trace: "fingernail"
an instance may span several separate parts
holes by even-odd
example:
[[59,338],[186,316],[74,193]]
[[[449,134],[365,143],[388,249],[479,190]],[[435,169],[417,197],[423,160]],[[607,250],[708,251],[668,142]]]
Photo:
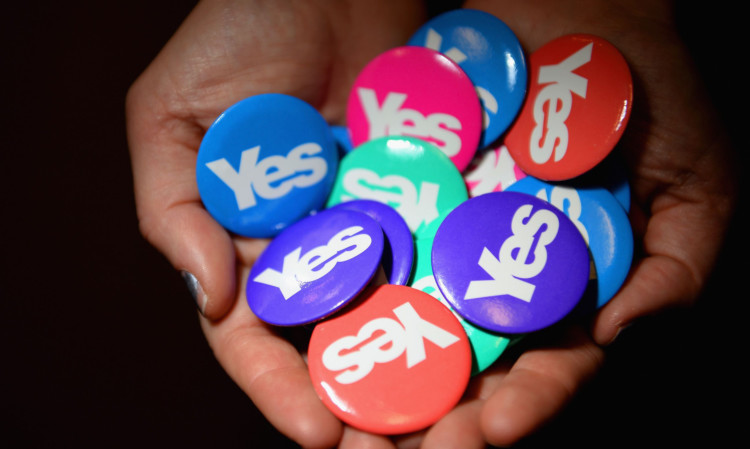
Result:
[[208,299],[196,277],[192,273],[182,270],[181,275],[187,286],[189,291],[195,302],[198,309],[202,315],[204,314],[206,305],[208,301]]
[[622,332],[629,328],[632,324],[633,323],[628,323],[618,328],[617,332],[607,345],[608,346],[612,344],[619,339]]

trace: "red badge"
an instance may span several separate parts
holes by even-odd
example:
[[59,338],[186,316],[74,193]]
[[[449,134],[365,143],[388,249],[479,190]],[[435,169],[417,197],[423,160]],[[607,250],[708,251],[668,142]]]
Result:
[[308,354],[308,360],[311,379],[321,399],[334,414],[349,425],[369,432],[381,434],[401,434],[423,429],[433,424],[454,407],[461,397],[468,383],[471,366],[471,350],[464,330],[451,311],[430,295],[410,287],[394,285],[382,285],[368,291],[363,299],[344,313],[317,325],[312,334]]
[[575,177],[591,169],[607,156],[620,138],[627,123],[632,105],[632,81],[630,71],[623,57],[613,45],[596,36],[577,34],[561,37],[546,44],[530,56],[530,77],[528,96],[519,117],[507,135],[504,142],[516,162],[525,173],[546,180],[563,180]]

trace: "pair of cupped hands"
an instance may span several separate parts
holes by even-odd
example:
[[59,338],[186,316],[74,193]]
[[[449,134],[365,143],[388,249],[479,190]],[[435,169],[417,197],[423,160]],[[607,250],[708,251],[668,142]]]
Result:
[[190,282],[199,309],[202,329],[220,364],[275,427],[303,447],[454,447],[464,449],[513,444],[531,433],[557,414],[603,363],[605,349],[633,320],[676,306],[694,303],[715,263],[736,198],[730,146],[685,47],[676,33],[671,2],[639,0],[613,1],[597,0],[467,1],[463,7],[484,10],[503,20],[516,34],[528,54],[559,35],[587,32],[607,39],[621,51],[630,65],[634,80],[634,105],[629,124],[617,150],[624,154],[631,183],[632,205],[630,215],[636,240],[636,255],[629,277],[619,293],[587,323],[568,326],[545,345],[531,347],[513,360],[502,360],[473,379],[461,402],[432,427],[416,434],[393,437],[369,434],[344,425],[323,404],[312,387],[302,349],[254,316],[244,297],[243,281],[268,240],[244,238],[229,234],[203,209],[196,184],[195,161],[203,134],[223,110],[243,98],[267,92],[285,93],[303,99],[318,109],[330,123],[343,123],[347,97],[354,79],[367,62],[387,49],[402,45],[427,18],[424,3],[416,1],[298,0],[202,0],[129,91],[127,99],[127,127],[132,160],[137,210],[141,232]]

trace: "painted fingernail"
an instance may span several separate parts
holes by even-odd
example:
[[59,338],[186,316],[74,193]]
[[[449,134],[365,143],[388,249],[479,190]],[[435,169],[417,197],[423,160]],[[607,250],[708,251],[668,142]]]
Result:
[[208,301],[208,299],[196,277],[192,273],[182,270],[181,275],[187,286],[189,291],[195,302],[198,309],[202,315],[204,314],[206,305]]

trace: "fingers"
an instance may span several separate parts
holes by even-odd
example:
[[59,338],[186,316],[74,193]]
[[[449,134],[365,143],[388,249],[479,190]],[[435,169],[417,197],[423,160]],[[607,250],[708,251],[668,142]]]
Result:
[[[728,144],[722,141],[722,134],[717,132],[713,144],[704,146],[699,144],[706,139],[696,138],[691,144],[694,148],[686,143],[674,149],[664,150],[659,145],[652,155],[659,163],[644,164],[641,168],[640,184],[636,185],[636,201],[642,203],[632,211],[634,233],[642,243],[639,256],[621,290],[597,315],[592,331],[595,341],[603,345],[610,344],[622,330],[639,317],[653,314],[670,308],[692,305],[705,285],[722,247],[736,199],[735,174],[730,162]],[[676,156],[680,151],[693,154],[682,161]],[[652,194],[652,185],[665,185]],[[651,199],[643,205],[643,196]]]
[[486,400],[479,416],[479,424],[486,440],[493,445],[504,446],[512,445],[535,431],[561,411],[581,386],[596,373],[603,363],[603,350],[598,346],[579,328],[567,329],[564,337],[555,340],[556,347],[532,349],[521,355],[509,372]]
[[[596,342],[603,345],[611,344],[620,332],[638,318],[676,307],[691,305],[697,298],[705,284],[721,248],[728,214],[716,209],[717,202],[709,198],[683,199],[655,209],[655,213],[649,218],[643,238],[643,259],[636,262],[620,292],[600,310],[593,325],[593,336]],[[662,203],[668,200],[660,199]]]
[[349,427],[345,427],[342,438],[338,448],[341,449],[395,449],[396,447],[387,436],[371,434],[360,430]]
[[[322,403],[313,388],[306,365],[299,351],[290,342],[278,335],[253,315],[243,296],[225,318],[219,321],[201,320],[203,331],[218,361],[229,375],[250,398],[267,419],[281,432],[304,447],[315,448],[325,448],[335,446],[342,436],[342,424]],[[350,435],[355,441],[360,438]],[[244,278],[248,275],[245,269]]]
[[686,305],[696,297],[698,286],[684,265],[674,259],[664,256],[656,256],[645,259],[632,269],[630,278],[619,293],[598,313],[594,323],[592,334],[597,343],[605,346],[610,344],[614,341],[621,331],[628,327],[638,318],[656,313],[680,305]]
[[563,409],[581,386],[595,374],[603,363],[603,350],[593,342],[581,328],[553,330],[555,336],[547,335],[556,346],[526,350],[513,364],[510,358],[496,364],[488,370],[473,378],[462,402],[426,432],[418,434],[413,438],[396,438],[399,449],[418,447],[425,449],[436,448],[484,448],[487,443],[498,446],[509,446],[532,434]]
[[[483,449],[486,445],[479,424],[479,419],[484,401],[477,399],[472,399],[457,406],[447,415],[432,427],[425,435],[420,446],[413,446],[426,449],[433,448],[456,449]],[[411,446],[399,444],[399,448],[406,448]]]
[[195,179],[195,161],[202,131],[185,121],[170,116],[159,102],[155,101],[147,79],[133,86],[128,96],[128,133],[134,177],[134,187],[140,229],[147,240],[163,253],[176,269],[184,272],[199,309],[204,315],[215,319],[225,315],[235,298],[235,266],[234,250],[230,236],[202,207]]

